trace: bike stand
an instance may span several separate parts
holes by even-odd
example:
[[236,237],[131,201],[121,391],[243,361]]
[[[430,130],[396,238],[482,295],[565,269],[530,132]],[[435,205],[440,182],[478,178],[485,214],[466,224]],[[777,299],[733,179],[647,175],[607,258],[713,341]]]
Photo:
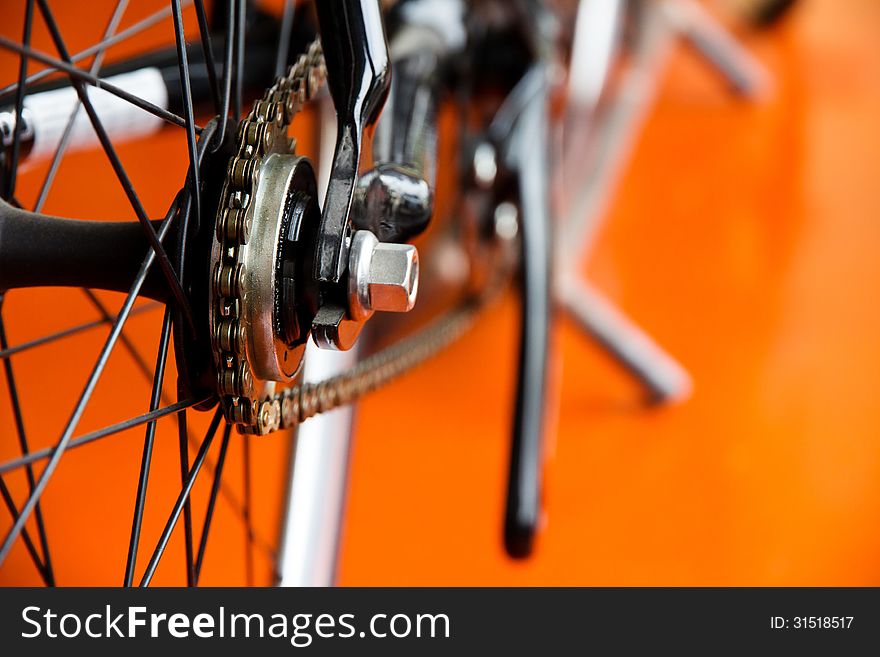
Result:
[[746,98],[757,98],[767,92],[771,85],[771,77],[764,67],[745,49],[725,27],[700,4],[695,0],[666,0],[660,5],[666,20],[670,23],[675,33],[701,57],[716,72],[728,83],[733,92]]
[[676,39],[682,39],[689,45],[726,80],[735,94],[749,98],[760,97],[770,87],[770,76],[759,62],[733,38],[731,34],[694,0],[666,0],[644,5],[645,36],[635,49],[632,69],[626,75],[614,104],[609,110],[597,135],[600,142],[588,189],[583,193],[583,201],[568,212],[572,220],[565,223],[559,262],[563,263],[555,288],[556,302],[582,332],[594,340],[632,375],[646,390],[649,400],[656,403],[679,401],[691,395],[692,381],[687,371],[643,330],[578,273],[580,263],[585,257],[632,148],[635,137],[644,122],[671,45]]
[[691,378],[685,369],[659,346],[653,339],[587,282],[571,277],[557,288],[557,302],[579,329],[595,341],[642,384],[652,402],[672,402],[687,398],[691,391]]

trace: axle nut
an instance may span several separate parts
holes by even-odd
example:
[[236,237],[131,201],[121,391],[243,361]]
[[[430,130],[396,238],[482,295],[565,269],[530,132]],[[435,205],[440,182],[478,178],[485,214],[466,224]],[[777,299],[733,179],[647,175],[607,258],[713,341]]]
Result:
[[365,319],[374,311],[407,312],[413,308],[417,296],[419,267],[417,249],[411,245],[379,242],[371,231],[359,230],[353,237],[349,260],[349,316],[357,321]]
[[413,308],[417,297],[419,266],[417,249],[411,245],[380,242],[374,247],[370,263],[368,288],[371,308],[376,311],[407,312]]

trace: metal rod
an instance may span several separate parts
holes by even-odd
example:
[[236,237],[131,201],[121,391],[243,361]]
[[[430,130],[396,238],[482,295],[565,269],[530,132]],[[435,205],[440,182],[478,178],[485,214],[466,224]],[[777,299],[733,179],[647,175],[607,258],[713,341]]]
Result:
[[[127,587],[132,586],[146,499],[146,494],[152,458],[156,427],[156,421],[152,420],[147,424],[138,481],[134,511],[125,571],[123,585]],[[156,411],[161,401],[162,389],[171,333],[171,313],[167,307],[164,315],[152,385],[150,403],[150,412]]]
[[200,447],[199,451],[185,480],[183,486],[165,526],[141,581],[139,586],[144,587],[148,586],[154,575],[166,547],[169,539],[184,506],[188,499],[194,483],[201,469],[211,443],[215,435],[219,420],[222,414],[222,409],[218,407],[215,416],[216,422],[212,422],[207,435]]

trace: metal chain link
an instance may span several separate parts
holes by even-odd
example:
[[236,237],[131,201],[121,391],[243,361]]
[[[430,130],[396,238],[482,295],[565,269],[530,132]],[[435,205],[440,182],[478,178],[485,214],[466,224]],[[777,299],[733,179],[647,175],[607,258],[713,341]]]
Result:
[[246,355],[247,336],[241,320],[244,266],[240,258],[241,248],[249,241],[253,210],[253,201],[263,158],[274,152],[295,152],[295,142],[287,140],[287,131],[294,117],[316,93],[324,82],[326,71],[320,40],[315,40],[288,70],[287,74],[276,79],[241,122],[238,129],[238,151],[230,160],[217,214],[216,235],[219,256],[213,271],[214,301],[211,307],[214,357],[218,370],[217,387],[226,418],[243,432],[265,434],[282,427],[292,426],[291,414],[282,412],[282,400],[279,394],[256,400],[254,380]]
[[353,402],[362,396],[379,388],[422,363],[458,339],[472,327],[479,313],[491,295],[487,294],[468,301],[442,316],[432,324],[368,357],[347,371],[317,383],[305,383],[294,386],[281,393],[285,401],[289,400],[289,409],[295,422],[301,422],[313,416]]

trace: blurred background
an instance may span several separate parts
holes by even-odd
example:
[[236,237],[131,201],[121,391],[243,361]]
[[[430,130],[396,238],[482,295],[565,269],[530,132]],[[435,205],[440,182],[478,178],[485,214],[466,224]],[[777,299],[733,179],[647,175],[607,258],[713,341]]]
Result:
[[[458,344],[358,405],[338,578],[341,585],[880,585],[880,403],[880,185],[880,4],[875,0],[802,0],[769,29],[755,29],[723,12],[723,2],[706,4],[769,72],[772,82],[758,99],[738,98],[688,45],[676,41],[658,75],[655,97],[580,272],[674,355],[694,380],[689,398],[661,408],[645,405],[642,392],[611,358],[563,317],[555,341],[557,407],[547,462],[544,524],[533,558],[515,562],[504,554],[501,537],[516,348],[515,301],[505,297]],[[121,582],[143,434],[140,428],[66,455],[43,500],[48,533],[67,548],[54,563],[60,583],[116,584]],[[203,584],[269,584],[290,439],[280,434],[254,441],[246,458],[243,437],[234,434],[212,541],[206,553]],[[12,356],[32,448],[54,443],[107,331],[100,328]],[[133,353],[152,367],[162,311],[147,306],[129,323],[130,348],[118,348],[81,424],[82,432],[144,412],[150,388]],[[131,212],[101,153],[75,153],[66,158],[44,211],[87,218],[96,195],[109,218]],[[78,290],[10,292],[3,308],[10,345],[100,317]],[[151,216],[163,212],[186,169],[184,134],[167,132],[119,148]],[[140,560],[147,559],[180,486],[175,422],[161,420]],[[81,4],[54,2],[58,16],[73,51],[96,42],[114,3],[89,3],[90,20]],[[40,580],[20,544],[0,568],[0,584],[29,584]],[[17,456],[12,413],[5,391],[0,406],[0,461]],[[183,541],[179,527],[154,582],[179,582]],[[112,52],[114,57],[173,39],[169,22]],[[24,3],[6,1],[3,36],[19,39]],[[46,170],[36,166],[20,176],[21,199],[34,200]],[[3,85],[15,80],[18,57],[4,51],[0,63]],[[21,471],[4,476],[14,497],[23,500],[28,484]],[[194,513],[201,519],[210,484],[208,476],[194,489]],[[153,12],[161,3],[133,2],[123,24]],[[50,37],[37,20],[33,47],[52,53]],[[308,130],[299,127],[303,151],[309,153]],[[114,310],[121,295],[99,295]],[[204,430],[208,417],[195,415],[191,424]],[[188,30],[197,23],[190,7],[185,14]]]

